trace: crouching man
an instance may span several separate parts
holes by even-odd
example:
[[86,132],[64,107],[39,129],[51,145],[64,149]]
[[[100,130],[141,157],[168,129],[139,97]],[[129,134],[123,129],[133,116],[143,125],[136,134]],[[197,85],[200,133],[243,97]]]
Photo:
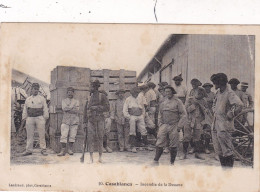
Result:
[[32,86],[32,95],[26,99],[23,111],[22,118],[24,121],[26,118],[26,124],[27,140],[26,151],[21,155],[25,156],[32,155],[34,138],[34,131],[35,127],[36,127],[39,134],[39,138],[41,151],[41,154],[45,156],[47,155],[46,151],[45,130],[45,122],[49,117],[48,109],[46,101],[46,99],[42,96],[38,94],[39,90],[39,84],[37,83],[33,83]]
[[186,115],[186,111],[184,106],[181,100],[173,95],[177,93],[176,92],[173,87],[169,86],[164,87],[166,97],[165,99],[161,104],[159,108],[159,130],[157,136],[156,148],[156,152],[153,164],[155,165],[159,163],[158,162],[163,152],[163,148],[166,147],[167,140],[169,139],[170,158],[170,162],[173,166],[177,153],[177,148],[179,144],[179,133],[180,131],[183,127],[185,123]]
[[73,155],[73,151],[72,150],[75,140],[79,123],[79,115],[78,117],[79,109],[79,101],[73,98],[74,96],[74,88],[68,86],[67,91],[67,98],[63,99],[62,102],[63,117],[61,127],[61,133],[60,142],[62,147],[61,152],[57,155],[60,156],[64,156],[66,153],[66,147],[67,141],[69,141],[68,148],[68,153],[69,155]]
[[227,86],[228,80],[226,74],[222,73],[218,73],[211,76],[211,80],[216,87],[214,88],[218,90],[213,104],[213,108],[214,116],[212,128],[212,139],[215,152],[219,155],[219,159],[222,167],[233,167],[234,160],[233,153],[233,147],[231,133],[234,129],[234,117],[242,110],[243,104],[239,98],[234,91],[230,90]]

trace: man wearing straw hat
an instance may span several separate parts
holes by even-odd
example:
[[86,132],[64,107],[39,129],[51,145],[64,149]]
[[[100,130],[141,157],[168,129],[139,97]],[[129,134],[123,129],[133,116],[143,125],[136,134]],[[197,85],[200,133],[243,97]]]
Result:
[[177,92],[175,96],[179,98],[184,104],[187,96],[187,88],[182,84],[183,78],[182,79],[182,74],[181,74],[177,76],[176,76],[172,79],[174,82],[173,88],[174,88],[176,92]]

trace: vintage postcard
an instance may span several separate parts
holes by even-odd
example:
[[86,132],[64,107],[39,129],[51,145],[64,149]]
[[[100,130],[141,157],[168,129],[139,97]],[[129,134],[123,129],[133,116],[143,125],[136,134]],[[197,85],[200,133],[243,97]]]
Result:
[[259,106],[257,86],[259,82],[258,77],[260,26],[226,25],[158,25],[146,24],[76,24],[54,23],[2,23],[0,30],[0,94],[0,110],[2,127],[0,131],[0,190],[21,191],[253,191],[259,191],[259,118],[258,110]]

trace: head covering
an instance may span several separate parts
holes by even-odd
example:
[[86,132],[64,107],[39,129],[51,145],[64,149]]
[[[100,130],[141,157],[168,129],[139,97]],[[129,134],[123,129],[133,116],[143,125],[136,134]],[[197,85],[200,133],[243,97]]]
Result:
[[153,89],[157,86],[152,82],[148,82],[147,85],[148,87]]
[[124,89],[121,89],[117,90],[115,94],[118,95],[120,93],[125,93],[125,90]]
[[157,85],[159,85],[159,87],[163,87],[169,84],[166,82],[161,82]]
[[183,81],[182,74],[179,75],[174,77],[172,80],[177,81]]
[[204,83],[202,87],[212,87],[214,86],[210,83]]
[[230,79],[228,83],[230,84],[234,84],[237,85],[241,82],[236,78],[231,78],[233,79]]
[[225,85],[228,81],[227,75],[223,73],[216,73],[218,74],[213,74],[210,79],[213,83],[214,84],[218,84]]
[[200,87],[196,90],[196,91],[203,94],[203,97],[206,97],[207,95],[206,91],[204,91],[206,90]]
[[173,87],[169,85],[168,85],[164,87],[164,91],[166,89],[171,89],[173,94],[176,94],[177,93]]
[[72,87],[68,87],[67,90],[67,92],[70,91],[74,92],[74,88]]
[[100,87],[100,83],[99,80],[96,80],[92,82],[92,86],[95,87]]
[[32,86],[32,88],[38,88],[39,90],[39,86],[40,87],[38,83],[33,83]]
[[241,82],[240,86],[243,87],[248,87],[248,83],[246,82]]
[[139,91],[141,90],[137,87],[135,87],[131,89],[130,92],[132,94],[141,92]]
[[202,86],[201,85],[203,84],[197,79],[195,78],[191,80],[191,84],[194,85]]
[[101,90],[98,92],[105,94],[107,96],[108,96],[107,92],[103,90]]
[[141,91],[142,91],[148,88],[149,87],[145,84],[138,87]]

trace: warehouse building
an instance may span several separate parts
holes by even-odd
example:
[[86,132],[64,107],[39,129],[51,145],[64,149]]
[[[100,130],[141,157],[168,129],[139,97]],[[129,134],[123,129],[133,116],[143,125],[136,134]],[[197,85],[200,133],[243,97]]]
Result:
[[210,76],[214,73],[222,72],[227,74],[229,79],[232,78],[238,78],[242,82],[249,82],[248,92],[254,95],[254,89],[255,81],[254,83],[255,67],[255,36],[247,35],[177,35],[171,34],[161,46],[153,57],[138,76],[137,80],[140,82],[147,82],[151,81],[157,84],[163,81],[173,84],[172,78],[177,75],[182,74],[184,84],[191,90],[190,80],[197,77],[202,83],[210,82]]

